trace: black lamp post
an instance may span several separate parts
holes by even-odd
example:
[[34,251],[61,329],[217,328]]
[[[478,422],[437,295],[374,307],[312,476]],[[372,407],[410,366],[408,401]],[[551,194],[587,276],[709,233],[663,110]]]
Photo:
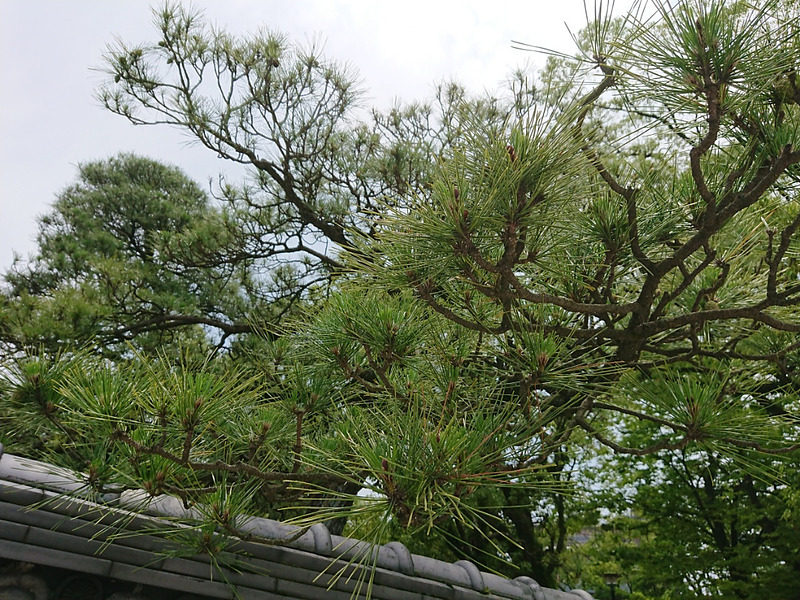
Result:
[[618,582],[620,578],[620,575],[616,573],[607,573],[603,575],[605,583],[609,586],[611,593],[611,600],[616,600],[615,595],[615,589],[618,585]]

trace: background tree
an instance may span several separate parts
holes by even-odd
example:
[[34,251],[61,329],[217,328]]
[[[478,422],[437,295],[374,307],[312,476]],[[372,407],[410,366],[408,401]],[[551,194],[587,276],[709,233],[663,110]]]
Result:
[[599,599],[604,588],[603,574],[613,572],[620,574],[623,595],[627,591],[636,592],[638,598],[757,598],[767,596],[774,598],[795,598],[798,578],[795,461],[780,465],[783,483],[758,479],[713,454],[677,450],[636,460],[621,455],[602,463],[601,483],[585,499],[586,505],[607,514],[584,532],[582,543],[572,545],[565,554],[562,575],[566,581],[582,581],[585,588],[598,590]]
[[93,344],[114,353],[126,352],[126,342],[135,338],[137,347],[150,350],[177,342],[196,345],[203,353],[232,334],[250,331],[243,323],[248,310],[258,307],[259,299],[251,294],[246,267],[235,269],[197,267],[189,257],[192,244],[215,245],[226,237],[226,216],[212,206],[207,195],[178,169],[133,155],[121,155],[104,161],[80,165],[77,183],[62,191],[51,212],[39,218],[38,253],[30,263],[19,262],[5,275],[6,285],[2,298],[4,314],[3,341],[12,349],[39,347],[54,352],[65,345]]

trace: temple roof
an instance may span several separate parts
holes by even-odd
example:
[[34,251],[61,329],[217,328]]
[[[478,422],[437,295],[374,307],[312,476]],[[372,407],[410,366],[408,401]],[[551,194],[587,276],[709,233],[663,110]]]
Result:
[[377,600],[507,600],[593,600],[587,592],[576,590],[568,592],[542,587],[529,577],[510,579],[481,571],[469,560],[450,563],[410,553],[399,541],[373,547],[363,541],[333,535],[320,523],[305,530],[270,519],[247,516],[237,526],[259,541],[235,540],[212,560],[208,555],[185,556],[167,534],[183,529],[190,534],[192,513],[176,498],[169,496],[148,497],[142,489],[112,494],[89,494],[77,474],[48,464],[4,453],[0,444],[0,558],[54,567],[213,598],[294,599],[314,599],[349,600],[358,588],[360,598],[366,598],[367,582],[372,578],[371,597]]

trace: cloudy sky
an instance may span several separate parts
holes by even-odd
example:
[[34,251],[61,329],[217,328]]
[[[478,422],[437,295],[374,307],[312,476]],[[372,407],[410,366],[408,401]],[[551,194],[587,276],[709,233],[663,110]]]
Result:
[[[178,131],[163,127],[136,127],[100,107],[92,93],[104,76],[99,70],[106,46],[118,39],[133,43],[156,41],[150,8],[159,0],[0,0],[0,273],[10,265],[14,251],[24,256],[35,250],[36,216],[46,212],[55,195],[75,179],[77,163],[102,159],[119,152],[137,152],[179,166],[200,183],[226,169],[208,150],[188,144],[189,139]],[[514,68],[528,64],[543,65],[544,57],[512,49],[512,39],[567,52],[574,48],[566,25],[575,32],[585,24],[583,0],[405,0],[401,3],[376,0],[193,0],[190,5],[204,10],[207,19],[235,33],[245,33],[261,27],[283,31],[297,41],[322,40],[326,56],[350,63],[361,75],[371,105],[388,106],[395,98],[410,99],[428,97],[436,80],[454,78],[474,91],[495,90]]]

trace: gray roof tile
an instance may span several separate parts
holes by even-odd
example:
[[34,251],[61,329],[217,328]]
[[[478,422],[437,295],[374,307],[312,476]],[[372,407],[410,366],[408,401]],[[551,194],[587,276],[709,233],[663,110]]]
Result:
[[[472,562],[460,561],[452,564],[411,553],[398,541],[374,548],[362,541],[334,536],[322,525],[314,525],[295,541],[286,541],[299,531],[296,527],[257,517],[243,517],[238,525],[244,531],[274,544],[236,540],[218,559],[226,568],[213,568],[208,556],[164,557],[164,553],[179,547],[157,534],[201,515],[196,509],[186,509],[178,498],[166,496],[151,498],[142,490],[98,496],[89,492],[78,475],[51,465],[6,454],[0,444],[0,557],[35,563],[218,598],[233,598],[232,585],[241,598],[266,600],[309,599],[350,600],[357,588],[363,598],[371,576],[374,600],[592,600],[587,592],[565,592],[543,588],[527,576],[511,580],[480,571]],[[373,572],[354,566],[365,553],[369,554]]]

